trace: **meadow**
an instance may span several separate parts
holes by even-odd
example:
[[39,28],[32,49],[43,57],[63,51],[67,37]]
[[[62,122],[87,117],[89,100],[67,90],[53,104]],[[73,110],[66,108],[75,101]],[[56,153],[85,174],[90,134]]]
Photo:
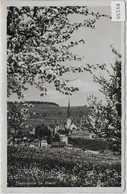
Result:
[[20,147],[8,146],[8,187],[43,187],[41,186],[48,187],[121,187],[121,167],[120,156],[116,156],[109,154],[100,154],[98,155],[94,154],[86,153],[82,150],[70,149],[66,148],[40,148]]
[[[69,136],[69,142],[73,145],[71,148],[67,147],[59,148],[54,148],[50,147],[40,148],[38,147],[32,148],[27,145],[26,146],[18,145],[12,146],[8,144],[8,151],[7,158],[8,156],[7,175],[7,186],[10,187],[75,187],[121,187],[121,166],[120,155],[114,155],[109,149],[109,145],[105,142],[101,140],[97,139],[91,140],[83,138],[84,136],[85,130],[76,133]],[[48,124],[52,123],[56,121],[66,121],[67,107],[60,107],[54,104],[44,104],[34,103],[34,107],[29,109],[30,117],[26,122],[31,125],[30,129],[42,124],[43,123]],[[87,116],[89,110],[85,107],[71,107],[71,115],[75,121],[79,121],[82,114]],[[89,153],[85,152],[85,150],[90,150],[99,151],[99,154]],[[8,108],[12,108],[13,104],[10,102]],[[103,150],[108,150],[108,152],[101,153]],[[8,125],[8,129],[10,128]]]

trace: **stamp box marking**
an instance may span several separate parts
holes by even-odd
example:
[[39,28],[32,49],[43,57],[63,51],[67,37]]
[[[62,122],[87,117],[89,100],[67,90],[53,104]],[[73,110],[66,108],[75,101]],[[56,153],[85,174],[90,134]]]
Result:
[[125,5],[124,1],[112,1],[111,4],[112,20],[113,21],[125,21]]

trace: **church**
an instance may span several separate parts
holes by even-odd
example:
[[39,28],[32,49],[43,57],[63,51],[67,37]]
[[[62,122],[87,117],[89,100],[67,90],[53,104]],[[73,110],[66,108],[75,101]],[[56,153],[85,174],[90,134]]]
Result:
[[67,114],[67,118],[65,126],[66,129],[69,130],[72,134],[73,130],[77,130],[78,127],[75,125],[71,116],[70,105],[70,98],[68,98],[68,103]]
[[[66,121],[65,128],[66,129],[70,132],[68,133],[74,135],[72,136],[76,135],[78,138],[79,136],[83,138],[92,140],[96,138],[96,136],[93,131],[90,131],[90,130],[83,127],[83,130],[82,127],[82,120],[83,118],[81,118],[80,122],[80,126],[76,125],[74,122],[73,118],[71,116],[71,110],[70,103],[70,99],[68,96],[68,104],[67,113],[67,117]],[[84,117],[84,115],[82,116]]]

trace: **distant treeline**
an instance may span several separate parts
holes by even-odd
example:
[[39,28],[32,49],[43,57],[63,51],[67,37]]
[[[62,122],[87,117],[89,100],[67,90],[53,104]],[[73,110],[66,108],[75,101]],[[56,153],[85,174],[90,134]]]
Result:
[[[50,105],[59,106],[59,105],[53,102],[49,102],[39,101],[24,101],[26,102],[25,103],[36,104],[41,104]],[[11,102],[13,101],[9,101],[6,103],[11,104],[16,103],[18,101]],[[21,101],[18,103],[22,104],[23,103],[25,102],[23,102]]]

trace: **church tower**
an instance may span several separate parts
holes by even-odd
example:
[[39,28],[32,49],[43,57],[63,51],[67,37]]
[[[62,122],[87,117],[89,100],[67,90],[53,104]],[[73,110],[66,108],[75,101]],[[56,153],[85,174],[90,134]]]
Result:
[[71,118],[69,117],[71,117],[70,106],[70,98],[68,96],[68,102],[67,115],[67,119],[66,128],[69,129],[70,129],[72,122]]
[[67,114],[67,118],[70,118],[71,114],[70,109],[70,98],[68,96],[68,103]]

